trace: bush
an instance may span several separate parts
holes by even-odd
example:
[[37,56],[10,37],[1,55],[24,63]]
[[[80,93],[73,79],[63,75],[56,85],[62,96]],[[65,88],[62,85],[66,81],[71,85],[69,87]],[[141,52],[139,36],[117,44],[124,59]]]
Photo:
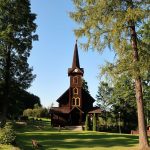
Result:
[[89,129],[89,125],[88,114],[86,116],[85,127],[85,131],[88,131]]
[[93,121],[93,131],[96,131],[96,117],[94,112]]
[[28,119],[29,121],[28,116],[20,116],[19,121],[28,121]]
[[0,130],[0,144],[11,144],[15,143],[16,135],[15,136],[15,131],[14,131],[12,123],[6,123],[6,124],[3,129],[2,127]]

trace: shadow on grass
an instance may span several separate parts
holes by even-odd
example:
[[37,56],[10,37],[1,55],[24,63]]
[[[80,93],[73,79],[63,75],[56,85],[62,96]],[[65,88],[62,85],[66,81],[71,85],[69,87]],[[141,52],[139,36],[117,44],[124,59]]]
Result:
[[137,136],[126,135],[112,134],[103,133],[95,132],[60,132],[44,131],[42,132],[38,131],[36,132],[32,132],[18,133],[18,137],[17,140],[19,143],[20,147],[24,150],[33,150],[31,142],[32,139],[36,139],[42,146],[41,150],[57,150],[63,148],[63,149],[82,148],[87,149],[85,148],[103,147],[107,148],[117,146],[129,147],[128,148],[135,146],[138,142],[138,140]]
[[49,150],[74,149],[72,148],[81,149],[79,148],[85,149],[98,147],[103,148],[108,148],[113,149],[113,147],[126,147],[129,149],[135,146],[138,142],[138,138],[139,137],[130,135],[122,134],[101,133],[99,132],[72,132],[63,130],[59,133],[57,129],[50,128],[50,122],[44,121],[43,121],[41,122],[30,122],[26,125],[16,125],[17,133],[17,143],[21,149],[22,150],[33,150],[32,144],[31,140],[34,139],[38,141],[42,146],[39,150]]

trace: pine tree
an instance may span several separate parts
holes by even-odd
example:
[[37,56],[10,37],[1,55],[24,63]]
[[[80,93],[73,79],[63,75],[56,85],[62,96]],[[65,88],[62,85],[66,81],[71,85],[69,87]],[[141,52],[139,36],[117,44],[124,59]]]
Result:
[[32,13],[31,14],[30,1],[28,0],[22,0],[20,3],[20,0],[1,0],[0,5],[0,85],[2,88],[2,92],[1,94],[2,98],[1,102],[2,106],[2,116],[0,117],[2,124],[5,124],[8,108],[8,104],[12,102],[10,100],[12,92],[14,93],[16,88],[17,89],[27,89],[31,84],[31,83],[35,77],[36,76],[32,74],[32,69],[29,65],[27,61],[30,54],[30,50],[32,49],[32,42],[33,40],[37,40],[37,35],[33,34],[36,30],[36,25],[34,22],[35,18],[36,20],[36,15]]
[[82,88],[88,93],[90,93],[89,90],[87,81],[83,78],[82,79]]
[[103,111],[108,111],[109,109],[110,103],[111,105],[111,100],[113,89],[114,88],[110,87],[108,83],[103,81],[101,81],[98,87],[98,92],[96,96],[97,101],[96,99],[97,104],[96,105],[100,107]]
[[147,133],[145,128],[145,124],[143,104],[142,81],[142,79],[144,72],[148,71],[150,67],[150,55],[148,52],[147,45],[148,45],[142,36],[138,37],[143,33],[139,33],[141,27],[145,27],[148,23],[149,9],[149,1],[147,0],[142,1],[132,0],[116,0],[115,2],[110,0],[73,0],[75,6],[76,8],[74,13],[70,13],[71,18],[81,25],[75,31],[76,36],[79,37],[86,36],[87,42],[82,46],[86,49],[91,48],[96,49],[101,52],[104,48],[109,47],[113,48],[113,49],[117,55],[117,62],[114,64],[109,66],[109,68],[116,68],[113,75],[123,74],[121,73],[127,72],[129,76],[131,76],[135,83],[135,88],[137,107],[138,116],[139,134],[139,148],[143,150],[149,148]]

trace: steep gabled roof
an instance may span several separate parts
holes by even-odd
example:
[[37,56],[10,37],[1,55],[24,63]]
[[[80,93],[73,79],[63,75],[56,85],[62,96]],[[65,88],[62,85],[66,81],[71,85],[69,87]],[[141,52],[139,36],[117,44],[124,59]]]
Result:
[[54,113],[55,114],[59,114],[61,113],[65,114],[69,114],[71,110],[70,109],[69,107],[53,107],[50,109],[50,113],[53,114]]
[[65,99],[63,98],[68,96],[69,99],[69,88],[55,101],[59,102]]
[[94,103],[95,101],[95,99],[86,91],[82,88],[82,96],[85,96],[86,98]]

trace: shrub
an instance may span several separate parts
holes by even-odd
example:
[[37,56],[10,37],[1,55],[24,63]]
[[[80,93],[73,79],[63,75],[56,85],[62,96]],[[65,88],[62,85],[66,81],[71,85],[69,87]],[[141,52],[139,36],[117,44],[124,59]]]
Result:
[[22,121],[28,121],[28,119],[29,121],[28,116],[20,116],[19,120]]
[[6,124],[3,129],[2,127],[0,130],[0,144],[13,144],[14,143],[16,138],[15,131],[14,131],[12,123],[6,123]]
[[88,114],[86,116],[85,127],[85,131],[88,131],[89,129],[89,125]]
[[23,111],[23,116],[29,116],[27,117],[33,116],[33,110],[31,109],[27,109]]
[[94,112],[93,121],[93,131],[96,131],[96,117]]

